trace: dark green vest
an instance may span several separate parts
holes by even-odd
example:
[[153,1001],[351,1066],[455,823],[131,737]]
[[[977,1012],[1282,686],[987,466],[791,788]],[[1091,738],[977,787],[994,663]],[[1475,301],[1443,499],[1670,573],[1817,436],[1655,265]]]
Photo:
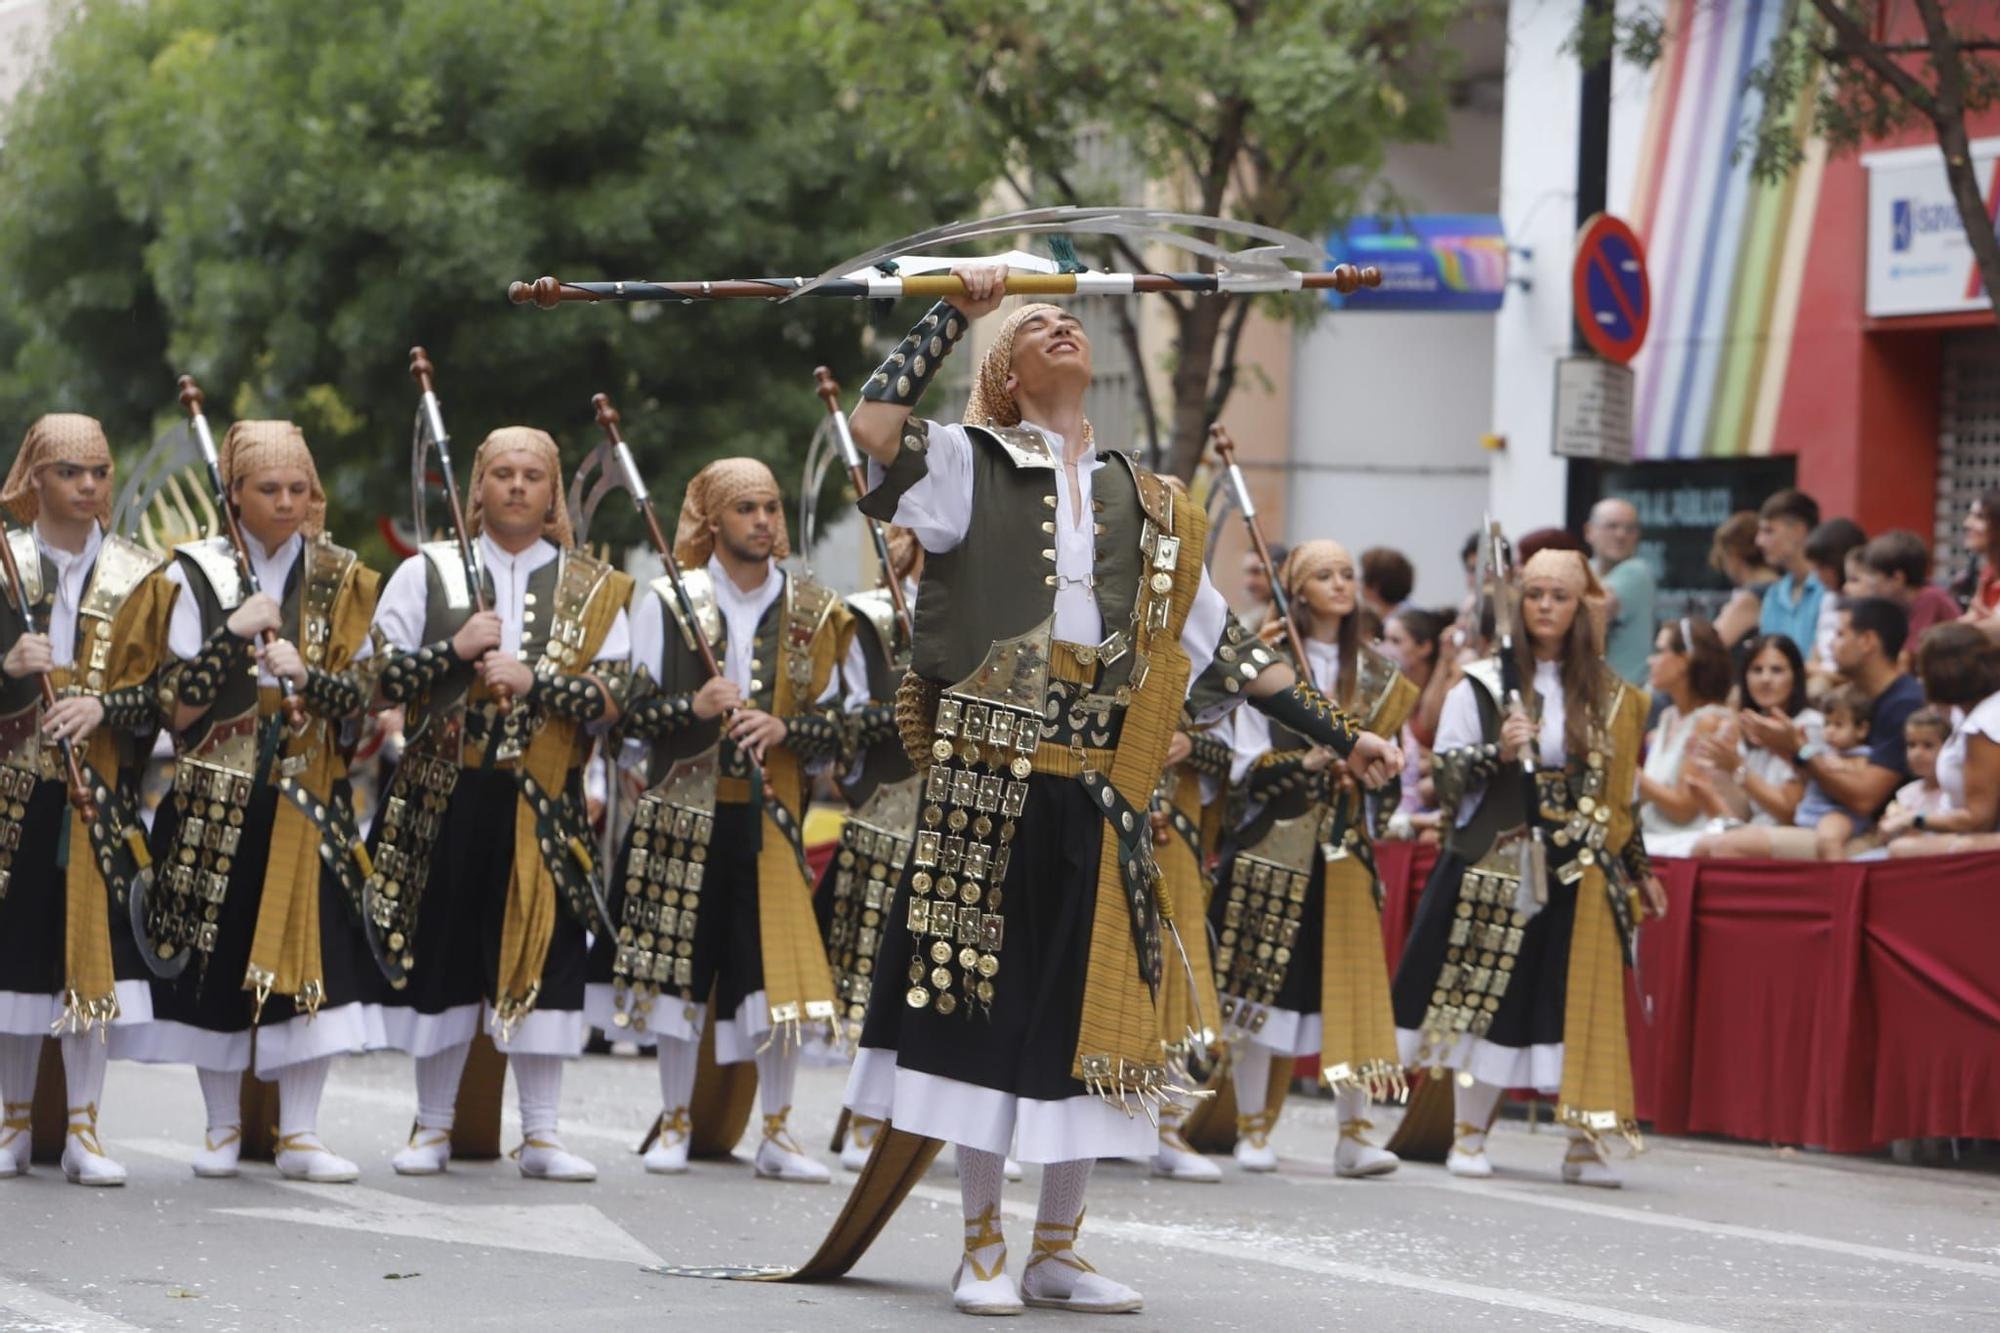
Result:
[[[964,679],[984,662],[994,642],[1026,634],[1052,615],[1055,592],[1056,469],[1061,465],[1037,430],[967,426],[972,443],[973,508],[964,539],[948,553],[928,553],[915,614],[914,670],[920,675],[950,685]],[[1145,520],[1134,463],[1122,452],[1101,451],[1102,466],[1093,479],[1095,593],[1105,636],[1130,632],[1145,560],[1140,544]],[[861,502],[864,513],[888,521],[904,491],[927,471],[920,455],[906,451],[884,481]],[[1126,682],[1135,655],[1127,652],[1103,668],[1096,689],[1107,694]]]
[[[678,605],[669,580],[664,575],[651,584],[651,594],[661,598],[664,624],[664,648],[658,685],[665,694],[695,694],[708,679],[706,666],[684,636]],[[745,693],[748,706],[768,711],[773,704],[776,673],[780,668],[781,634],[786,607],[785,584],[760,618],[752,644],[751,689]],[[710,747],[720,734],[722,721],[715,718],[651,743],[647,777],[649,785],[664,778],[671,764]],[[682,572],[683,581],[698,604],[713,601],[706,569]],[[749,776],[750,768],[732,743],[724,742],[720,750],[723,776]],[[727,628],[718,606],[710,646],[720,667],[727,670]],[[781,569],[780,579],[790,579]]]
[[[421,644],[432,644],[452,638],[475,611],[459,547],[455,542],[434,542],[422,545],[426,583],[426,618]],[[555,615],[556,595],[564,559],[559,555],[531,573],[527,584],[519,660],[533,669],[548,646],[549,627]],[[475,677],[468,664],[460,664],[431,690],[423,710],[423,718],[437,717],[462,705]],[[485,598],[491,606],[493,594],[490,574],[486,574]],[[414,734],[417,718],[410,718]]]
[[[201,617],[201,631],[204,641],[225,623],[229,614],[241,605],[247,594],[234,553],[226,538],[216,537],[175,547],[175,560],[185,576]],[[256,666],[253,661],[247,669],[224,679],[211,706],[183,738],[185,749],[195,749],[211,727],[255,713],[259,704]],[[281,590],[264,589],[279,600],[283,617],[278,635],[291,643],[300,643],[301,592],[307,567],[312,555],[309,543],[302,543]]]

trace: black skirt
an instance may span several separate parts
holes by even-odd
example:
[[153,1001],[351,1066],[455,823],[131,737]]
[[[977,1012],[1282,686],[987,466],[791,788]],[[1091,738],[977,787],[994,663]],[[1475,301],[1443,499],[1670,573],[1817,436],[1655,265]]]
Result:
[[[713,992],[717,1020],[734,1020],[744,1000],[764,987],[757,862],[764,834],[760,808],[744,802],[723,802],[716,805],[697,912],[689,987],[662,986],[660,991],[700,1004]],[[589,980],[594,985],[611,985],[617,940],[607,937],[593,941],[589,963]],[[626,872],[632,849],[630,831],[620,852],[608,904],[610,920],[620,921],[624,913]]]
[[[1510,1049],[1559,1044],[1563,1039],[1568,963],[1577,902],[1577,886],[1563,884],[1550,872],[1547,903],[1526,925],[1510,984],[1482,1041]],[[1448,851],[1438,861],[1424,888],[1392,987],[1394,1017],[1398,1029],[1421,1030],[1446,959],[1452,922],[1456,920],[1460,886],[1469,863]]]
[[[67,855],[89,856],[89,847],[67,847],[70,824],[66,783],[46,779],[36,785],[22,816],[20,840],[11,862],[11,876],[0,902],[0,992],[60,996],[66,991]],[[130,911],[115,887],[107,890],[114,978],[123,982],[148,978],[132,928]]]
[[1070,1075],[1080,1026],[1094,916],[1104,817],[1077,779],[1032,774],[1002,889],[1004,940],[990,1013],[966,1004],[949,1016],[908,1005],[910,961],[916,956],[906,927],[914,866],[906,866],[881,941],[861,1046],[895,1051],[897,1067],[1042,1101],[1084,1096],[1087,1089]]
[[[1300,926],[1283,982],[1270,1007],[1305,1014],[1318,1014],[1322,1007],[1323,988],[1322,983],[1325,883],[1323,858],[1316,853],[1312,857],[1305,900],[1301,905]],[[1208,915],[1213,939],[1221,941],[1235,859],[1242,854],[1256,855],[1256,847],[1233,848],[1219,869]],[[1229,977],[1218,974],[1215,981],[1221,994],[1232,994]],[[1239,939],[1238,949],[1245,947]]]
[[[285,799],[273,785],[256,787],[244,815],[241,836],[219,916],[216,944],[204,963],[199,953],[178,978],[151,982],[155,1020],[175,1022],[211,1032],[238,1033],[251,1028],[255,997],[244,985],[261,904],[272,833],[279,803]],[[325,984],[324,1009],[360,1001],[378,975],[359,923],[333,875],[320,866],[319,887],[321,969]],[[159,805],[150,841],[156,864],[167,864],[176,846],[180,820],[179,808],[171,795]],[[273,992],[264,1005],[257,1024],[268,1027],[299,1015],[292,997]],[[345,782],[335,788],[345,798]]]
[[[412,950],[415,960],[403,989],[393,989],[377,972],[369,997],[387,1008],[406,1008],[429,1016],[495,999],[499,985],[499,956],[513,862],[519,788],[512,772],[463,769],[444,811],[418,910]],[[540,983],[536,1012],[579,1011],[583,1008],[587,950],[586,932],[563,903],[558,902]],[[581,781],[573,771],[572,786]]]

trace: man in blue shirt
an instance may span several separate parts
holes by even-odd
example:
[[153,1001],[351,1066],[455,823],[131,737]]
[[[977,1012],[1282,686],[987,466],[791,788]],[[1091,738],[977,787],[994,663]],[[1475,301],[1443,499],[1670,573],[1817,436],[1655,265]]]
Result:
[[1819,522],[1819,506],[1809,495],[1792,488],[1771,494],[1760,508],[1756,544],[1770,566],[1781,571],[1781,577],[1765,590],[1759,621],[1759,634],[1779,634],[1792,640],[1804,657],[1812,658],[1824,591],[1806,555],[1806,541]]
[[1638,551],[1641,535],[1640,517],[1634,505],[1620,498],[1605,498],[1593,506],[1584,534],[1609,601],[1610,619],[1606,644],[1606,660],[1616,673],[1632,684],[1645,685],[1648,679],[1648,661],[1657,627],[1655,619],[1655,583],[1651,568]]

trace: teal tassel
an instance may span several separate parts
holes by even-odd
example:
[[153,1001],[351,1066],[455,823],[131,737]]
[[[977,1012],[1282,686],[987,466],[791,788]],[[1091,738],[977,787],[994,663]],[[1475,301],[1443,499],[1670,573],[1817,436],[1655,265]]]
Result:
[[1049,235],[1047,245],[1052,259],[1057,263],[1059,271],[1063,273],[1081,273],[1087,271],[1087,267],[1080,259],[1070,237],[1062,232]]

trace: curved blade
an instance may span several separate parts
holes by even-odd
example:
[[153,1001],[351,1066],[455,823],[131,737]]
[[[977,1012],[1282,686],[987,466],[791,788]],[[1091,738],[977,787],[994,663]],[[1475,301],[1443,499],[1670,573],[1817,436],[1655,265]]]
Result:
[[1207,531],[1205,560],[1212,558],[1226,519],[1237,507],[1233,489],[1224,485],[1212,488],[1208,501],[1209,525]]
[[828,471],[836,454],[830,417],[822,417],[810,441],[803,470],[800,496],[801,558],[806,567],[811,569],[818,536],[818,501]]
[[130,473],[113,505],[110,530],[138,540],[142,520],[159,494],[183,468],[203,466],[189,426],[183,422],[165,431],[150,446]]
[[411,452],[411,495],[413,527],[421,544],[430,530],[427,508],[428,493],[428,463],[434,448],[424,410],[420,405],[415,414]]
[[569,487],[568,504],[576,541],[579,546],[586,544],[590,527],[601,504],[612,492],[629,489],[607,440],[600,443],[587,454],[575,470]]
[[[1282,270],[1288,260],[1316,267],[1325,261],[1324,249],[1307,239],[1279,229],[1239,220],[1139,207],[1064,206],[1024,210],[969,222],[957,222],[922,231],[843,261],[783,297],[782,301],[796,300],[829,280],[879,266],[883,261],[930,247],[998,237],[1054,233],[1114,235],[1144,243],[1160,244],[1214,261],[1220,269],[1237,272]],[[1185,233],[1187,228],[1264,242],[1236,251]]]

